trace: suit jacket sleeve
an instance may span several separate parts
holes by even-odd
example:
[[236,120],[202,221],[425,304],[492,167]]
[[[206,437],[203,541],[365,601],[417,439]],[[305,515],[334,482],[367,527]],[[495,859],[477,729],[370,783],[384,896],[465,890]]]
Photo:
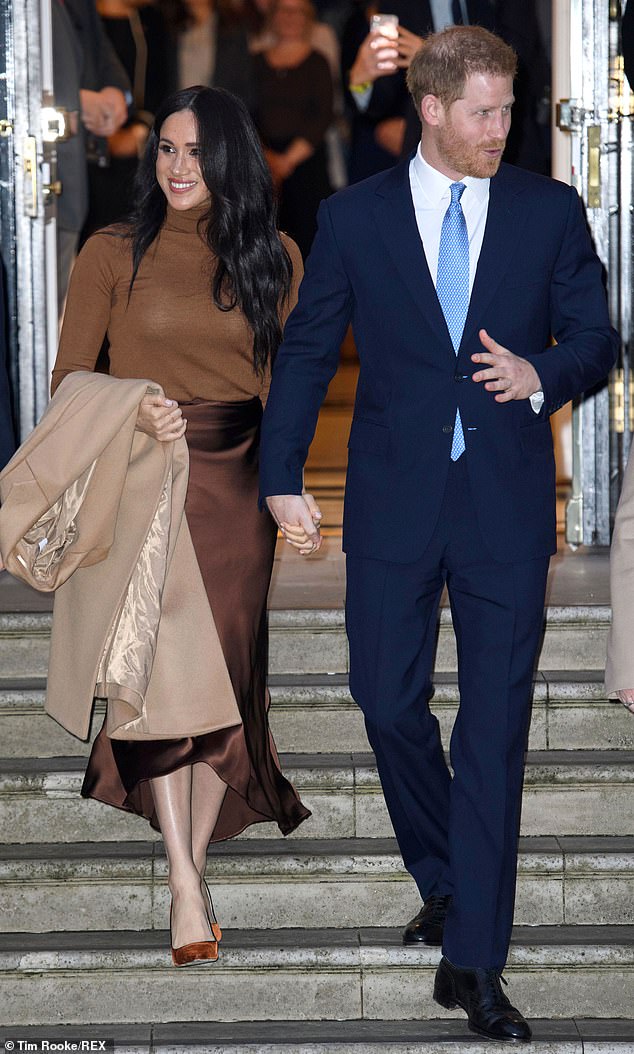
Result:
[[618,347],[618,336],[610,324],[600,262],[593,248],[578,194],[574,188],[568,188],[568,211],[560,249],[550,281],[551,311],[551,331],[557,345],[540,353],[526,356],[538,373],[545,399],[546,412],[550,415],[571,399],[603,380],[614,363]]
[[263,497],[281,494],[301,494],[303,484],[303,468],[315,430],[319,411],[330,381],[338,367],[341,343],[350,321],[352,301],[352,290],[336,241],[327,201],[323,201],[318,212],[318,230],[306,266],[306,274],[300,287],[298,304],[286,324],[283,343],[276,357],[270,392],[262,424],[260,490]]

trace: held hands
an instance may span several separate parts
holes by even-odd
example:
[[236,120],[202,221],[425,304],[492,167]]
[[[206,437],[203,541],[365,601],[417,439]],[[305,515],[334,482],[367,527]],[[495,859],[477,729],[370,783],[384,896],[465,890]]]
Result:
[[617,697],[630,712],[634,714],[634,689],[625,689],[617,692]]
[[286,541],[303,555],[310,555],[321,547],[322,541],[319,528],[322,516],[321,512],[313,496],[307,492],[301,495],[283,495],[271,496],[266,499],[268,507]]
[[500,393],[495,395],[495,400],[502,403],[517,400],[527,399],[541,389],[541,382],[535,368],[526,360],[514,354],[497,342],[482,328],[479,332],[479,338],[486,351],[472,355],[472,361],[485,364],[489,367],[474,373],[472,379],[477,382],[483,382],[487,391]]
[[174,400],[167,399],[163,394],[147,394],[140,402],[136,425],[136,429],[161,442],[170,442],[182,437],[185,433],[187,422],[182,415],[182,410]]

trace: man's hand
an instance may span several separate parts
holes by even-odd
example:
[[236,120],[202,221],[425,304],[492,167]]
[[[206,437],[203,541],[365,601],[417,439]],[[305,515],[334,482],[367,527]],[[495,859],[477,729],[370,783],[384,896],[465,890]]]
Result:
[[87,130],[95,135],[105,137],[112,135],[125,123],[128,113],[124,94],[120,89],[113,87],[106,87],[97,92],[86,89],[80,90],[81,115],[82,121]]
[[267,505],[286,541],[303,555],[309,555],[320,548],[322,541],[319,529],[322,514],[315,500],[311,494],[306,493],[302,495],[279,495],[267,497]]
[[634,714],[634,689],[618,690],[617,695],[618,699],[622,702],[629,711]]
[[491,338],[485,329],[480,329],[479,334],[480,340],[486,351],[472,355],[472,361],[486,364],[489,368],[474,373],[472,380],[483,383],[487,391],[500,393],[495,395],[495,401],[500,402],[527,399],[541,389],[541,382],[535,368],[526,360],[514,354]]
[[183,417],[181,409],[174,400],[166,399],[164,395],[145,395],[140,404],[136,424],[136,429],[161,442],[169,442],[174,441],[185,434],[187,422]]

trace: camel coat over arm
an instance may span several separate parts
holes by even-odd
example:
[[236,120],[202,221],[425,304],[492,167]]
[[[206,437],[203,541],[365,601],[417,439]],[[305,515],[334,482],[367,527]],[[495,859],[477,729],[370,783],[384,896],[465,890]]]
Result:
[[184,514],[188,475],[188,451],[184,437],[173,443],[158,442],[135,428],[139,404],[152,381],[120,379],[79,371],[69,374],[58,388],[42,419],[0,475],[0,552],[9,571],[39,590],[55,590],[46,711],[76,737],[87,739],[94,696],[108,698],[108,736],[121,739],[165,739],[193,736],[242,723]]
[[610,581],[612,620],[608,637],[607,660],[605,679],[605,687],[608,698],[616,698],[619,691],[634,688],[634,455],[630,454],[617,511],[610,555]]

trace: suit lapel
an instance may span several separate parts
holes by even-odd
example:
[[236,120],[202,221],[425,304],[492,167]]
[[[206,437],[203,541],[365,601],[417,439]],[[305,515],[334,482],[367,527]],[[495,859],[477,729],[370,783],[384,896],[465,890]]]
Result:
[[504,166],[496,176],[491,179],[489,201],[485,231],[460,348],[466,345],[476,329],[481,327],[483,313],[493,297],[511,262],[522,237],[523,222],[521,212],[511,210],[518,191]]
[[[428,324],[454,362],[455,354],[443,313],[431,277],[417,226],[409,179],[409,159],[390,170],[377,189],[374,215],[381,238],[403,281]],[[482,317],[512,261],[522,237],[524,223],[522,213],[512,207],[520,190],[506,166],[502,167],[491,181],[486,226],[461,344],[462,349],[482,323]]]
[[454,360],[454,351],[444,317],[428,267],[416,220],[409,179],[409,160],[391,168],[377,189],[374,215],[381,238],[405,285],[427,323]]

